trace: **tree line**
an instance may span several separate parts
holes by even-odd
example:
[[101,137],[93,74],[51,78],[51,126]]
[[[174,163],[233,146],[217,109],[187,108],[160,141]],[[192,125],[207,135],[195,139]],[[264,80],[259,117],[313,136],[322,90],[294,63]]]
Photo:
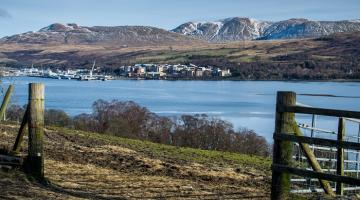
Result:
[[[264,137],[260,136],[253,131],[245,128],[235,131],[233,125],[229,122],[216,117],[212,117],[204,114],[192,115],[185,115],[171,118],[158,115],[132,101],[121,101],[117,100],[107,101],[101,99],[94,102],[92,106],[92,113],[88,114],[82,114],[71,117],[61,110],[49,109],[45,111],[45,125],[72,128],[74,129],[112,135],[134,139],[146,140],[154,142],[182,147],[188,147],[209,150],[215,150],[242,153],[254,155],[267,156],[270,154],[270,147]],[[7,109],[7,120],[20,122],[26,106],[12,105]]]

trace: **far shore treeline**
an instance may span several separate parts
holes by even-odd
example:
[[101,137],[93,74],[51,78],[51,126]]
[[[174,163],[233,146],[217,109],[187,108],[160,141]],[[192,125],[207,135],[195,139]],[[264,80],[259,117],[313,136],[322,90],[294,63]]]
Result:
[[[68,116],[63,110],[50,109],[45,111],[45,124],[48,126],[54,126],[70,128],[79,130],[95,132],[123,137],[150,141],[158,143],[167,144],[176,146],[198,148],[200,149],[225,151],[249,154],[253,155],[270,156],[270,146],[267,142],[264,137],[258,135],[253,131],[245,128],[238,130],[234,130],[233,125],[229,122],[215,117],[211,117],[204,114],[196,115],[183,115],[179,117],[163,117],[149,111],[147,108],[143,107],[132,101],[118,101],[120,100],[105,101],[100,99],[94,102],[92,106],[92,114],[82,114],[72,117]],[[20,123],[25,110],[25,106],[11,105],[7,111],[7,120]]]

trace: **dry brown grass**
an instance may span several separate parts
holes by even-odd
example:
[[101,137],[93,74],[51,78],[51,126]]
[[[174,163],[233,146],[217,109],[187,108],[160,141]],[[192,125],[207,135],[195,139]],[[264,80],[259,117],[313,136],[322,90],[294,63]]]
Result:
[[[4,199],[17,195],[17,199],[46,199],[50,197],[54,199],[235,199],[249,197],[256,199],[268,199],[269,187],[269,172],[256,166],[244,165],[235,160],[227,160],[225,153],[220,161],[216,158],[212,158],[213,162],[197,162],[187,155],[178,155],[189,150],[180,148],[174,158],[168,151],[173,151],[175,147],[129,140],[112,137],[102,136],[97,134],[60,129],[46,129],[45,150],[46,155],[45,164],[45,175],[51,184],[44,186],[28,180],[21,172],[15,172],[5,173],[6,179],[0,179],[1,193]],[[10,145],[15,138],[17,125],[0,125],[0,145]],[[23,153],[26,151],[26,145],[24,145]],[[194,150],[193,157],[198,156]],[[183,159],[175,159],[176,155]],[[205,157],[208,151],[203,151]],[[21,190],[19,185],[24,185]]]
[[[0,44],[0,52],[13,52],[27,50],[36,50],[41,52],[33,55],[34,56],[42,56],[51,54],[56,53],[66,53],[75,52],[80,56],[88,56],[95,55],[99,57],[105,56],[107,57],[126,53],[143,51],[150,52],[163,51],[168,52],[172,52],[169,50],[170,46],[169,45],[161,46],[124,47],[105,45],[50,45],[28,44]],[[215,50],[223,48],[228,49],[238,49],[244,51],[240,54],[248,54],[253,55],[252,52],[259,50],[261,51],[256,54],[264,54],[264,50],[268,48],[280,45],[291,42],[293,40],[287,41],[254,41],[234,42],[214,44],[212,43],[208,43],[189,45],[177,45],[171,46],[172,51],[180,51],[180,52],[205,50]],[[37,62],[40,63],[49,63],[49,60],[42,60],[38,59]],[[249,50],[248,48],[253,48]]]

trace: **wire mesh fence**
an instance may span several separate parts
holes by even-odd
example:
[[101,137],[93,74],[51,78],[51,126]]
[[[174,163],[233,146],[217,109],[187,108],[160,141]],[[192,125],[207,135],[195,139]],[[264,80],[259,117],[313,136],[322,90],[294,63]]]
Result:
[[[314,138],[319,138],[336,139],[338,131],[326,124],[318,123],[319,119],[323,116],[312,115],[309,121],[302,120],[302,122],[297,124],[304,134],[306,136]],[[311,144],[313,145],[309,145],[322,169],[323,172],[331,174],[336,174],[337,170],[337,149],[338,148]],[[292,183],[291,188],[291,193],[311,193],[315,192],[319,193],[324,191],[319,183],[319,179],[311,178],[306,178],[294,175],[290,178]],[[344,175],[356,178],[359,178],[360,174],[360,151],[356,150],[344,149]],[[345,118],[345,134],[344,141],[355,142],[360,143],[360,120],[351,118]],[[293,152],[293,165],[298,168],[309,170],[313,170],[312,169],[303,151],[298,143],[294,143]],[[346,184],[344,184],[344,195],[352,195],[357,193],[360,191],[360,187]],[[336,190],[336,182],[329,182],[334,191]],[[331,122],[337,125],[336,118]],[[327,119],[331,121],[333,119],[329,118]]]

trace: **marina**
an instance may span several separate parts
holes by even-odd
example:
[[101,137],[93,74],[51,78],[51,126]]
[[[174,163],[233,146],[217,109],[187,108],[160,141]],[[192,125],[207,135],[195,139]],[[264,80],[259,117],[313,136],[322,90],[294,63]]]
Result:
[[104,81],[108,80],[112,80],[113,78],[112,76],[98,73],[94,74],[95,66],[95,60],[94,62],[91,70],[85,69],[77,69],[73,70],[71,69],[63,70],[57,69],[53,70],[49,68],[45,69],[37,68],[31,66],[31,68],[21,68],[23,69],[8,68],[1,70],[2,76],[7,77],[22,77],[26,76],[29,77],[46,78],[57,79],[76,80],[83,81],[100,80]]

